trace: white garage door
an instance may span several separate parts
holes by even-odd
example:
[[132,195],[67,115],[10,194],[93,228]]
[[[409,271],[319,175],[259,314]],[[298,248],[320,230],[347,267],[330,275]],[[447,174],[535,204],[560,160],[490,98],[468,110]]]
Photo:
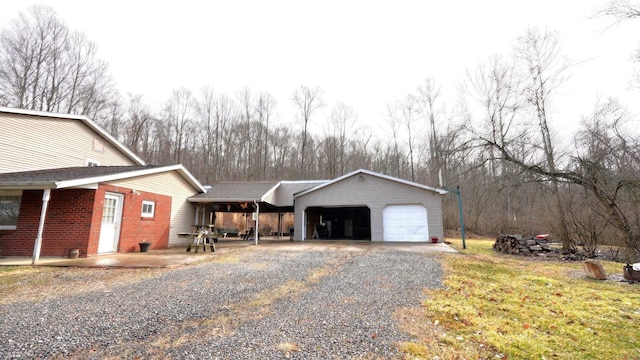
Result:
[[383,210],[383,233],[384,241],[409,242],[426,242],[429,238],[428,230],[427,213],[426,208],[422,205],[388,205]]

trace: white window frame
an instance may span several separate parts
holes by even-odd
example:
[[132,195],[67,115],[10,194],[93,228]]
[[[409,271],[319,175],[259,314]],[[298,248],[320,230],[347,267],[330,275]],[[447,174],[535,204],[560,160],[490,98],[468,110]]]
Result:
[[[141,217],[146,218],[153,218],[155,215],[155,201],[142,200],[141,213]],[[145,211],[145,206],[150,206],[150,211]]]
[[[23,197],[22,196],[22,190],[0,190],[0,196]],[[18,225],[1,225],[0,223],[0,230],[16,230],[17,226]]]

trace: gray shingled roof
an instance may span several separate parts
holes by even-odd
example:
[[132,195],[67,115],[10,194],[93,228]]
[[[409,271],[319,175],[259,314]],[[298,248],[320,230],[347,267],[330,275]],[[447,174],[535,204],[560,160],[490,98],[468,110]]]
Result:
[[248,201],[259,200],[280,182],[276,181],[264,181],[262,182],[226,182],[218,183],[214,185],[204,193],[196,195],[190,198],[191,199],[211,200],[212,202],[219,201]]
[[96,167],[74,167],[40,170],[5,173],[0,173],[0,185],[26,183],[24,184],[56,182],[90,178],[124,173],[152,168],[156,166],[98,166]]

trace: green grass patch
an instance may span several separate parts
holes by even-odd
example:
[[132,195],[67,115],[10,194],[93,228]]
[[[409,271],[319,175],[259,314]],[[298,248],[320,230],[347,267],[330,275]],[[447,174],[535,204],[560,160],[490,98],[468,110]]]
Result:
[[[588,279],[582,269],[582,264],[556,261],[541,261],[493,253],[493,240],[474,240],[466,240],[467,249],[462,251],[461,240],[453,240],[453,246],[462,253],[442,255],[445,271],[445,288],[426,292],[428,299],[422,304],[426,320],[444,329],[429,337],[402,347],[407,354],[416,358],[432,358],[441,354],[462,354],[466,358],[480,358],[497,355],[512,359],[554,358],[559,359],[640,359],[640,337],[638,333],[640,321],[640,286],[612,280],[600,281]],[[608,273],[622,273],[622,264],[602,262]],[[432,346],[436,340],[438,347]]]

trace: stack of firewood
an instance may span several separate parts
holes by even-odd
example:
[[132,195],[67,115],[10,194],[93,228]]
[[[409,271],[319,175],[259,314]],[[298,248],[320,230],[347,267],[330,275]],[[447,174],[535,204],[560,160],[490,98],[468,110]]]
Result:
[[552,252],[552,250],[548,244],[547,240],[534,238],[535,237],[526,238],[519,235],[499,235],[496,239],[496,241],[493,245],[494,250],[497,251],[508,254],[514,254],[528,256],[545,256],[546,253]]

